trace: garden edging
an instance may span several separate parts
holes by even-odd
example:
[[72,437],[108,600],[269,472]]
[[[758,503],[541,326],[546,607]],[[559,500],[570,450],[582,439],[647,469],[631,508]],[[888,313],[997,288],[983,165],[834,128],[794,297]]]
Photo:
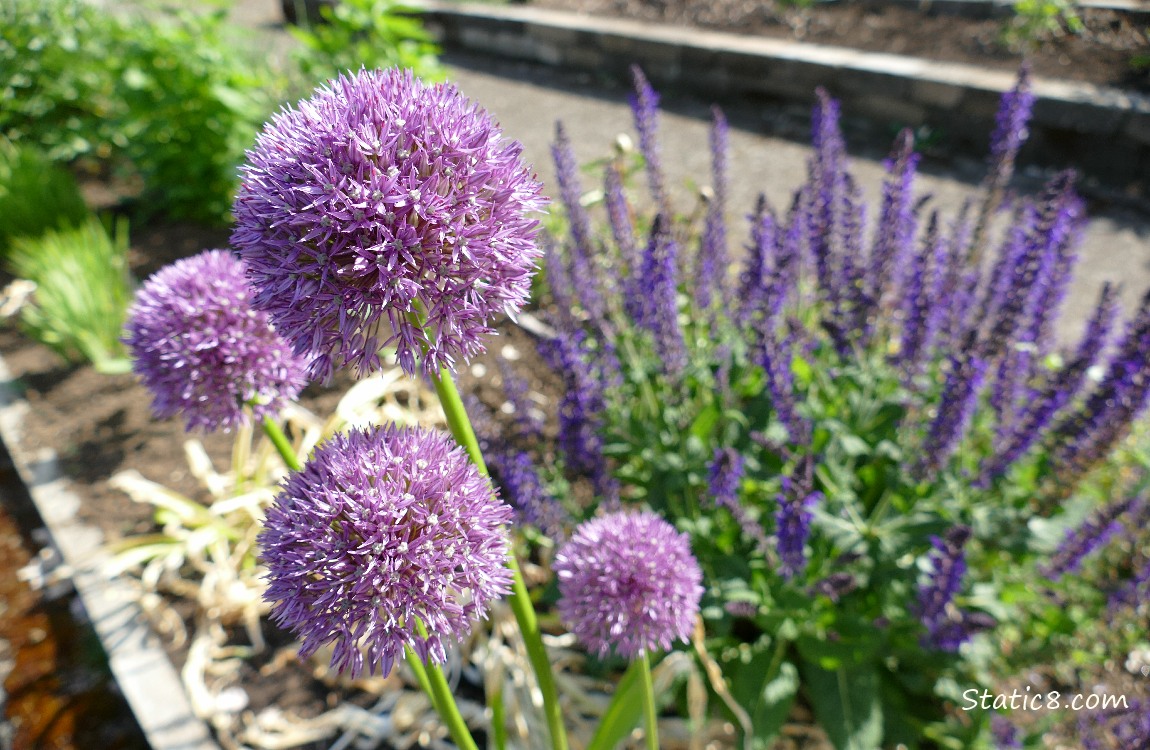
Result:
[[[983,144],[992,130],[1000,96],[1014,84],[1015,73],[954,63],[768,38],[740,35],[531,7],[446,2],[442,0],[412,0],[408,5],[419,10],[423,21],[444,47],[591,71],[626,80],[630,65],[638,63],[656,87],[683,89],[715,101],[748,100],[812,102],[812,92],[821,85],[842,102],[844,109],[878,121],[912,126],[929,125],[961,145]],[[1143,179],[1150,170],[1150,95],[1074,81],[1034,78],[1033,89],[1037,97],[1030,126],[1030,151],[1040,163],[1060,164],[1073,160],[1084,172],[1110,185],[1122,186]]]
[[194,715],[179,674],[133,600],[128,586],[121,580],[107,576],[104,567],[108,555],[102,548],[103,535],[97,528],[81,522],[75,515],[81,500],[71,489],[59,470],[55,452],[48,449],[31,456],[21,445],[23,420],[33,418],[27,402],[20,397],[5,362],[0,355],[0,437],[10,451],[19,474],[35,504],[108,657],[109,667],[153,750],[219,750],[205,723]]

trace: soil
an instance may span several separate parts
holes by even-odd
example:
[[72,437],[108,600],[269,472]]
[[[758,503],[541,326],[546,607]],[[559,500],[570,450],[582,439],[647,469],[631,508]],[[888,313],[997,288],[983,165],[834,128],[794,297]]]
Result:
[[930,8],[926,2],[923,9],[868,2],[820,2],[804,8],[801,2],[765,2],[755,0],[528,0],[531,5],[577,12],[694,27],[934,59],[1013,71],[1025,57],[1036,75],[1150,92],[1150,22],[1146,13],[1138,16],[1113,10],[1080,9],[1081,29],[1071,34],[1063,22],[1060,31],[1042,33],[1013,46],[1003,36],[1012,23],[1010,18],[975,18]]

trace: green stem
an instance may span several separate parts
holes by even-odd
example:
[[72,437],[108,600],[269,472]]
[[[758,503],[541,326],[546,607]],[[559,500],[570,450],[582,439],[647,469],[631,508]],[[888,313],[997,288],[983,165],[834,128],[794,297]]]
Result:
[[[551,737],[552,750],[567,750],[568,744],[555,682],[538,623],[537,617],[516,558],[512,550],[507,563],[513,574],[512,594],[510,603],[518,624],[543,700],[545,714]],[[473,462],[485,476],[488,472],[476,436],[450,372],[443,367],[438,376],[433,378],[434,384],[451,432],[457,441],[466,451]]]
[[647,750],[659,750],[657,720],[657,713],[652,676],[647,650],[643,649],[638,657],[641,673],[641,679],[646,727],[645,737]]
[[289,470],[298,472],[302,467],[301,463],[285,434],[277,423],[269,417],[265,417],[262,424],[264,432],[276,448]]
[[[445,724],[454,742],[460,750],[479,750],[459,710],[445,676],[439,666],[433,663],[424,664],[409,646],[405,646],[406,656],[421,687],[430,698],[433,706]],[[426,640],[427,631],[422,621],[415,619],[416,632]]]
[[411,669],[421,689],[429,698],[435,711],[442,716],[442,712],[437,702],[434,694],[425,668],[423,663],[410,647],[411,646],[404,645],[407,662]]
[[430,696],[437,711],[444,722],[454,742],[460,750],[478,750],[477,744],[468,729],[455,701],[445,676],[439,666],[428,663],[426,667],[426,676],[430,684]]

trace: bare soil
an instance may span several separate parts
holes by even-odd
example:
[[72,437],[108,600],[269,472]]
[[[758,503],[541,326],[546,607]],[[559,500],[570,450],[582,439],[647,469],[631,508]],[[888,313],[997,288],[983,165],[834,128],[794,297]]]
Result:
[[533,6],[725,31],[740,34],[781,38],[1016,71],[1022,59],[1028,59],[1036,75],[1150,92],[1150,63],[1137,61],[1150,55],[1150,24],[1146,18],[1112,10],[1086,9],[1079,11],[1083,29],[1073,34],[1063,22],[1060,32],[1045,32],[1011,45],[1004,34],[1013,22],[1008,18],[978,18],[932,10],[926,2],[921,9],[871,2],[823,2],[804,8],[798,3],[764,2],[760,0],[527,0]]

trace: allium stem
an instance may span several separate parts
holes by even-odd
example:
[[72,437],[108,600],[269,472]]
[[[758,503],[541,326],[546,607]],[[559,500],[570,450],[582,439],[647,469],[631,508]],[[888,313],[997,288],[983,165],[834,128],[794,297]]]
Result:
[[426,668],[426,678],[430,685],[430,696],[437,711],[444,722],[454,742],[460,750],[478,750],[478,747],[467,726],[460,712],[452,694],[451,689],[441,668],[433,663],[427,663]]
[[431,700],[433,709],[442,716],[442,712],[432,688],[426,669],[422,661],[409,645],[405,647],[406,661],[413,673],[420,688],[428,697]]
[[[568,744],[552,670],[542,639],[537,617],[516,558],[513,553],[508,556],[508,567],[513,572],[512,594],[510,603],[518,624],[543,699],[545,715],[551,735],[551,747],[555,750],[567,750]],[[449,370],[442,368],[437,376],[432,379],[451,432],[482,474],[488,473],[474,430]]]
[[657,720],[657,712],[655,700],[653,682],[647,649],[643,649],[637,658],[640,666],[644,709],[646,727],[645,738],[647,750],[659,750]]
[[302,465],[291,444],[277,422],[270,417],[264,417],[262,424],[265,434],[271,441],[279,453],[288,469],[294,472],[302,470]]

